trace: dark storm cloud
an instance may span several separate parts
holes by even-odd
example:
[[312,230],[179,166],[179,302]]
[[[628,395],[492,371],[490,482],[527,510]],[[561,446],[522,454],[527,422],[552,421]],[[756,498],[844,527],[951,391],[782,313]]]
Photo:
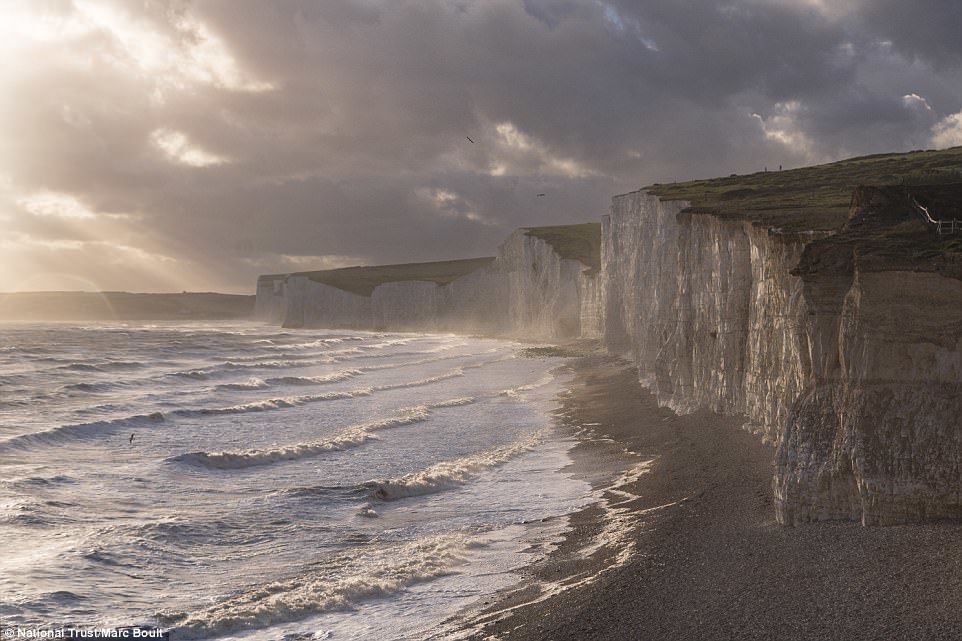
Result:
[[[582,0],[252,2],[211,0],[191,3],[147,3],[143,12],[121,4],[130,24],[167,42],[166,59],[133,48],[150,37],[128,42],[107,28],[91,31],[69,47],[52,47],[9,81],[18,99],[3,98],[3,125],[18,133],[0,142],[12,212],[24,211],[23,195],[52,192],[74,196],[93,212],[130,216],[95,219],[90,228],[124,243],[204,271],[189,287],[249,288],[257,272],[332,266],[347,262],[424,260],[488,254],[516,226],[597,220],[611,195],[655,181],[711,176],[931,144],[933,127],[961,109],[959,41],[945,30],[959,24],[957,4],[926,0],[908,28],[905,2],[852,2],[845,6],[808,0],[650,0],[642,2]],[[22,216],[21,232],[35,239],[72,238],[77,225]],[[220,41],[231,59],[204,58],[207,37]],[[123,64],[124,58],[140,53],[139,64]]]
[[862,10],[867,27],[879,36],[892,42],[895,48],[907,56],[920,58],[941,67],[958,65],[962,57],[962,40],[959,36],[959,30],[962,25],[962,4],[956,0],[915,0],[908,2],[901,0],[873,0],[865,2]]

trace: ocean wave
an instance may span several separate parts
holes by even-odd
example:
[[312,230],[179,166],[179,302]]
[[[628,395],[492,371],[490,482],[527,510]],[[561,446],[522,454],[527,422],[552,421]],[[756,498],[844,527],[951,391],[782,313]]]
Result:
[[57,369],[72,371],[93,372],[100,372],[104,370],[100,366],[86,363],[72,363],[68,365],[59,366]]
[[373,388],[376,391],[386,391],[431,385],[438,382],[464,376],[464,372],[462,368],[459,368],[437,376],[421,379],[399,383],[378,386]]
[[101,368],[107,370],[128,370],[141,369],[147,366],[144,363],[135,361],[109,361],[100,365]]
[[245,356],[232,356],[229,363],[238,364],[246,364],[250,367],[255,367],[251,364],[264,361],[269,362],[275,362],[280,358],[288,362],[297,361],[303,361],[321,359],[321,362],[332,362],[334,359],[329,352],[313,352],[311,353],[286,353],[280,354],[276,353],[260,354]]
[[258,586],[230,597],[216,604],[192,613],[160,613],[158,617],[163,624],[172,628],[173,636],[186,639],[207,638],[242,630],[266,627],[299,620],[321,613],[348,607],[363,600],[394,594],[412,585],[444,576],[466,562],[469,551],[479,544],[464,535],[439,535],[420,539],[405,544],[379,547],[363,546],[337,555],[295,577]]
[[147,542],[164,546],[169,550],[171,545],[190,548],[198,545],[228,547],[251,544],[271,540],[292,527],[292,520],[282,519],[254,523],[243,517],[227,517],[195,518],[178,515],[171,515],[144,522],[129,522],[110,524],[95,530],[87,537],[95,549],[108,550],[113,544],[104,545],[104,541],[115,541],[119,538],[139,546]]
[[364,373],[358,369],[349,369],[340,371],[325,375],[315,376],[287,376],[268,379],[268,383],[275,385],[317,385],[344,381]]
[[167,374],[167,376],[204,381],[210,378],[211,370],[187,370],[189,371],[184,371]]
[[481,472],[504,464],[513,458],[532,449],[542,437],[538,432],[526,439],[501,447],[449,461],[443,461],[418,472],[411,473],[396,479],[369,481],[362,486],[373,498],[388,501],[440,492],[464,485]]
[[[323,393],[273,398],[216,408],[187,408],[170,411],[166,416],[190,418],[197,417],[252,413],[276,410],[301,406],[309,403],[340,400],[370,396],[378,391],[426,385],[455,375],[449,375],[378,388],[363,388]],[[0,450],[20,448],[43,444],[54,445],[68,440],[115,432],[122,428],[139,427],[155,424],[165,419],[165,413],[155,412],[148,414],[141,414],[104,421],[64,425],[47,430],[15,436],[0,442]]]
[[435,409],[453,407],[464,406],[472,404],[477,400],[473,397],[461,397],[457,398],[438,402],[426,405],[430,409]]
[[34,346],[7,345],[0,347],[0,354],[14,356],[25,356],[26,358],[21,360],[27,360],[42,361],[47,359],[35,358],[52,352],[48,347]]
[[232,414],[237,414],[266,411],[294,407],[314,402],[338,400],[372,395],[374,390],[369,387],[355,390],[332,392],[314,395],[305,395],[268,399],[219,408],[203,408],[174,410],[171,414],[181,417],[191,417]]
[[0,450],[17,449],[39,445],[57,445],[67,441],[116,432],[122,428],[139,427],[154,425],[165,420],[164,414],[160,412],[148,413],[104,421],[65,425],[42,431],[19,435],[0,442]]
[[[305,367],[304,361],[299,359],[273,360],[246,362],[240,362],[239,359],[232,361],[226,361],[222,367],[227,370],[246,369],[279,369],[295,367]],[[338,362],[332,358],[324,358],[310,364],[321,364]]]
[[119,383],[113,382],[102,382],[94,383],[82,382],[65,385],[62,389],[67,390],[94,393],[108,391],[115,388]]
[[[140,369],[146,366],[142,363],[133,361],[114,361],[98,362],[94,363],[87,361],[85,362],[69,362],[69,364],[59,366],[54,369],[63,370],[85,372],[103,372],[117,370],[129,370]],[[63,362],[64,359],[49,359],[55,362]]]
[[537,381],[532,383],[522,385],[501,391],[498,395],[516,399],[524,399],[523,393],[535,390],[545,386],[549,384],[555,380],[555,378],[551,373],[547,374]]
[[213,377],[226,375],[233,371],[242,370],[269,370],[291,368],[302,368],[317,365],[334,364],[338,360],[327,356],[320,357],[308,356],[300,357],[295,355],[282,360],[276,359],[265,360],[263,356],[244,357],[238,356],[221,364],[207,367],[170,373],[164,375],[195,380],[207,380]]
[[254,377],[252,377],[245,382],[233,383],[219,385],[215,388],[219,390],[237,391],[241,391],[266,388],[270,385],[267,381]]
[[39,477],[35,476],[29,477],[23,477],[0,480],[0,486],[9,488],[22,490],[30,488],[34,488],[49,487],[64,484],[73,484],[77,482],[75,478],[62,474],[58,474],[50,477]]
[[467,405],[474,402],[474,398],[464,397],[426,405],[404,408],[385,418],[359,424],[348,427],[326,440],[301,443],[267,449],[253,449],[241,451],[203,452],[192,452],[167,459],[168,462],[178,462],[218,469],[241,469],[312,457],[360,446],[373,438],[376,431],[415,424],[427,420],[432,409],[448,408]]

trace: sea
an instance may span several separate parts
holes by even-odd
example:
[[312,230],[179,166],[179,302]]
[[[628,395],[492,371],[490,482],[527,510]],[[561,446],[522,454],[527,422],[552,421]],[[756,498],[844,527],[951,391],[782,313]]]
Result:
[[560,431],[551,415],[567,375],[561,358],[527,357],[520,343],[458,336],[323,330],[284,330],[253,323],[4,323],[0,324],[0,625],[38,628],[151,625],[170,631],[173,639],[447,639],[460,613],[519,581],[522,569],[558,541],[567,515],[597,499],[588,483],[570,473],[572,437]]

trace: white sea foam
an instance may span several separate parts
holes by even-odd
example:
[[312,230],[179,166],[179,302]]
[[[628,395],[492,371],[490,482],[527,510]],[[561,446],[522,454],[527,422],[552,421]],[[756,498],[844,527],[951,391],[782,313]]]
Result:
[[[578,505],[589,488],[557,472],[565,466],[564,445],[548,442],[526,455],[513,442],[545,426],[545,393],[527,393],[527,384],[540,378],[548,367],[528,359],[493,366],[516,347],[484,339],[303,330],[282,333],[254,324],[113,325],[79,334],[76,326],[0,328],[0,344],[25,345],[25,351],[0,354],[2,413],[0,457],[9,472],[0,483],[0,523],[10,554],[0,554],[1,593],[19,608],[25,625],[73,619],[82,605],[85,619],[109,625],[142,620],[158,608],[169,608],[176,637],[306,638],[322,630],[337,638],[418,638],[468,602],[516,580],[506,573],[526,563],[527,528],[521,527],[474,554],[424,543],[435,534],[486,536],[525,521],[560,515]],[[45,577],[68,574],[84,585],[108,587],[83,593],[83,603],[44,588]],[[410,497],[397,502],[374,498],[360,480],[383,478],[385,498]],[[535,402],[497,402],[500,389],[517,387]],[[165,582],[143,581],[144,572],[165,577]],[[94,366],[96,370],[53,368],[73,364]],[[29,406],[11,406],[29,393]]]
[[140,414],[111,420],[65,425],[46,430],[15,436],[0,442],[0,451],[42,445],[58,445],[71,440],[90,437],[115,432],[122,428],[150,426],[165,421],[164,413],[159,412],[147,414]]
[[359,446],[374,438],[373,432],[381,430],[415,424],[427,420],[430,414],[429,410],[467,405],[475,400],[469,397],[464,397],[431,404],[404,408],[395,412],[392,416],[355,425],[348,427],[326,440],[300,443],[268,449],[255,449],[233,452],[193,452],[167,459],[171,462],[180,462],[220,469],[240,469],[311,457]]
[[420,471],[411,473],[395,479],[369,481],[363,485],[374,498],[386,501],[435,493],[463,485],[485,470],[502,465],[515,457],[532,449],[542,438],[541,433],[536,433],[527,438],[505,446],[448,461],[443,461]]
[[268,379],[268,383],[275,385],[318,385],[344,381],[362,374],[361,369],[348,369],[324,375],[314,376],[287,376]]
[[480,545],[468,537],[456,534],[426,537],[401,545],[362,546],[337,555],[328,561],[292,578],[263,585],[227,598],[219,603],[190,613],[161,613],[158,618],[172,629],[177,638],[187,639],[208,638],[240,630],[256,629],[299,620],[315,614],[347,608],[366,599],[389,596],[415,584],[444,576],[466,562],[469,550]]
[[549,384],[555,380],[554,376],[549,373],[544,376],[536,382],[519,386],[501,391],[499,395],[518,400],[524,400],[524,393],[536,390]]
[[246,382],[241,382],[218,385],[216,389],[224,390],[241,391],[257,389],[262,389],[269,386],[268,382],[255,377],[251,377]]
[[369,396],[375,391],[371,388],[363,388],[354,390],[328,392],[323,394],[303,395],[275,398],[256,401],[226,407],[214,408],[183,409],[172,412],[174,416],[188,417],[246,413],[266,411],[294,407],[314,402],[338,400]]
[[464,376],[464,372],[463,368],[457,368],[446,373],[432,377],[399,383],[378,386],[374,388],[377,391],[385,391],[425,386],[447,380]]

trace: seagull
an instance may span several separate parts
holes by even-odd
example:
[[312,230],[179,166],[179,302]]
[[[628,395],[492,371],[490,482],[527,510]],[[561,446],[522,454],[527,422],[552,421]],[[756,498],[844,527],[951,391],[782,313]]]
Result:
[[466,136],[467,140],[473,144],[475,144],[475,140],[474,142],[470,137]]
[[547,194],[543,193],[540,193],[535,196],[537,197],[543,197]]
[[132,433],[129,438],[129,443],[132,444],[134,438],[134,434]]

